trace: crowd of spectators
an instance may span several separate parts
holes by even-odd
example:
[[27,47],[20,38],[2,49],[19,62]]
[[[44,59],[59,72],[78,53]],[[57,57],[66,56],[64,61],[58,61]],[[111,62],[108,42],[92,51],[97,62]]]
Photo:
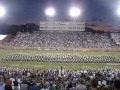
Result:
[[42,62],[64,62],[69,63],[67,62],[72,62],[76,63],[77,62],[92,63],[120,63],[120,59],[116,57],[108,55],[96,55],[98,56],[86,55],[75,54],[61,53],[51,53],[39,54],[35,54],[19,53],[15,53],[11,54],[1,59],[4,61],[27,61]]
[[116,44],[120,45],[120,33],[111,33],[111,37]]
[[119,47],[119,45],[116,45],[108,35],[107,33],[99,34],[97,33],[93,34],[92,32],[88,32],[72,31],[34,31],[36,32],[28,33],[29,32],[25,33],[19,32],[11,41],[9,44],[11,46],[24,46],[33,47],[48,48],[48,49],[51,48],[112,48]]
[[68,70],[64,69],[61,65],[60,69],[53,69],[43,70],[39,69],[25,68],[14,68],[4,67],[0,67],[0,90],[19,90],[120,90],[120,70],[112,70],[108,69],[98,70]]

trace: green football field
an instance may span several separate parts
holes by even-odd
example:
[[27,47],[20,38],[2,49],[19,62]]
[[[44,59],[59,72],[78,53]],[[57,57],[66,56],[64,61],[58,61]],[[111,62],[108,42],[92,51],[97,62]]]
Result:
[[62,53],[77,54],[75,53],[82,55],[96,56],[99,55],[110,55],[115,57],[120,58],[120,52],[88,52],[74,51],[70,50],[72,51],[68,50],[70,51],[66,50],[68,51],[63,50],[65,51],[61,50],[62,51],[58,50],[60,51],[56,50],[58,51],[42,50],[0,50],[0,66],[9,67],[13,67],[28,68],[40,68],[45,70],[49,68],[50,69],[59,69],[61,66],[66,69],[74,69],[78,70],[79,69],[101,69],[105,68],[114,69],[120,69],[120,63],[61,63],[57,62],[59,63],[55,62],[34,62],[28,61],[30,62],[20,61],[2,61],[1,59],[7,56],[8,55],[15,53],[23,53],[32,54],[30,55],[35,54],[39,54],[54,53]]

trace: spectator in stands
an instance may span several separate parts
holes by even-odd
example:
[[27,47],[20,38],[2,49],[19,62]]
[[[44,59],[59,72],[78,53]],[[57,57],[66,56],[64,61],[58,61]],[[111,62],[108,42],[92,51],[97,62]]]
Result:
[[0,90],[5,90],[5,83],[4,82],[0,82]]
[[[90,69],[86,70],[80,69],[82,70],[66,70],[63,68],[59,70],[55,69],[49,69],[44,71],[44,70],[32,68],[16,68],[4,67],[0,67],[0,71],[2,71],[3,78],[4,77],[11,77],[9,78],[15,77],[15,76],[19,78],[22,82],[21,82],[18,80],[20,84],[20,90],[29,90],[34,88],[38,88],[44,90],[54,90],[52,89],[61,90],[78,90],[85,89],[83,90],[89,89],[89,88],[91,84],[91,90],[97,90],[97,87],[102,84],[106,84],[102,87],[105,87],[105,89],[107,85],[110,85],[110,83],[105,83],[102,81],[107,80],[108,75],[111,75],[111,79],[109,79],[114,81],[114,87],[111,83],[112,88],[114,88],[114,90],[119,90],[120,86],[119,76],[120,74],[120,70],[118,69],[104,69],[94,70]],[[12,86],[8,78],[7,80],[6,78],[6,88],[10,88]],[[27,72],[31,73],[30,76],[26,74],[25,75],[23,74],[21,73],[29,73]],[[101,81],[98,86],[98,80]],[[16,71],[19,74],[15,74]],[[34,84],[30,82],[34,81]],[[61,73],[62,70],[62,75]],[[94,77],[95,79],[92,78]],[[24,75],[24,77],[22,76]],[[9,84],[8,82],[9,81]]]
[[120,79],[116,80],[114,82],[114,90],[120,90]]
[[5,90],[5,84],[4,79],[2,75],[0,75],[0,90]]
[[5,90],[12,90],[12,88],[11,81],[8,79],[7,78],[5,85]]
[[20,84],[20,90],[28,90],[28,85],[26,80],[22,80],[24,81]]
[[103,90],[112,90],[112,87],[108,85],[106,86],[104,86],[100,89]]
[[18,90],[18,81],[15,77],[15,81],[13,81],[14,86],[14,90]]
[[29,89],[30,90],[40,90],[40,88],[35,84],[37,83],[33,83],[32,87],[31,85]]
[[86,85],[85,87],[84,82],[85,81],[82,80],[78,81],[78,86],[77,84],[76,90],[87,90]]
[[[40,90],[49,90],[46,86],[45,84],[44,84],[42,89]],[[52,89],[50,90],[54,90],[56,89]]]
[[91,90],[98,90],[97,85],[98,87],[98,80],[94,78],[93,80],[92,78],[91,85]]

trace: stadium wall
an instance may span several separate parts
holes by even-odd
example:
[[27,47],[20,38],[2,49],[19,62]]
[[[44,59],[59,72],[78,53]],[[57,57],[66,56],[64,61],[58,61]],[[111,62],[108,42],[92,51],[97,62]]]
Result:
[[49,49],[45,48],[33,47],[22,47],[8,46],[0,45],[1,50],[2,49],[6,49],[19,50],[67,50],[80,51],[89,52],[87,51],[91,52],[89,51],[94,51],[98,52],[96,51],[101,52],[120,52],[120,48],[63,48],[65,49],[61,48],[57,49],[59,48],[53,48]]

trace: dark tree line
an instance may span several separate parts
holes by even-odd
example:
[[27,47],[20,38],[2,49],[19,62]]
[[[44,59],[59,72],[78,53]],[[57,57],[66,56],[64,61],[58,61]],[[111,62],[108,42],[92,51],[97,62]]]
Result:
[[[37,25],[33,23],[27,23],[23,25],[12,25],[4,24],[0,24],[0,34],[9,34],[16,35],[17,32],[30,32],[39,30],[39,25]],[[104,31],[97,30],[97,31],[90,28],[87,28],[86,26],[85,31],[87,32],[91,32],[95,34],[95,33],[99,33],[100,34],[104,33]]]
[[0,24],[0,34],[9,34],[16,35],[17,32],[30,32],[34,31],[39,30],[39,25],[37,25],[33,23],[26,23],[28,24],[20,25],[12,25],[4,24]]
[[104,30],[95,30],[91,28],[86,27],[85,30],[87,32],[92,32],[93,34],[97,33],[101,34],[105,33]]

